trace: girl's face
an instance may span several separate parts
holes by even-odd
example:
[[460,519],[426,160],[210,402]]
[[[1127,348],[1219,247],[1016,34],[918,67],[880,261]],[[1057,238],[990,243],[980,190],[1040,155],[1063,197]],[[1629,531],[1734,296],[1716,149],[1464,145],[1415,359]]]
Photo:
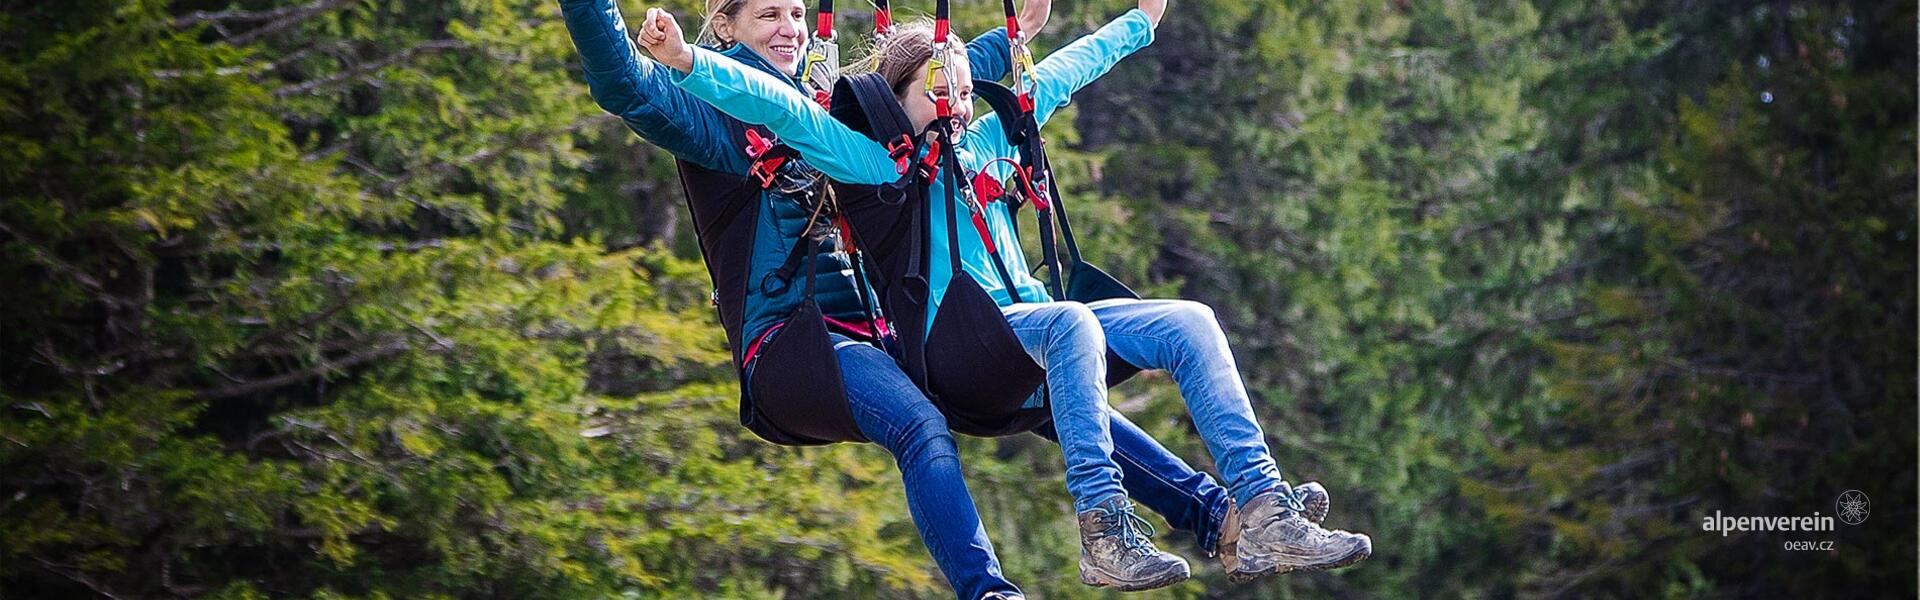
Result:
[[800,66],[805,39],[805,6],[801,0],[747,0],[744,7],[733,17],[723,14],[714,16],[713,32],[721,40],[744,44],[783,73],[796,74]]
[[[973,86],[969,62],[964,52],[949,52],[945,67],[935,73],[932,94],[936,96],[945,96],[949,93],[947,83],[950,77],[955,84],[949,104],[955,117],[953,135],[958,138],[973,116]],[[909,119],[918,130],[924,131],[937,116],[937,110],[933,98],[929,97],[927,85],[927,66],[923,64],[914,71],[914,76],[897,95],[905,110]]]

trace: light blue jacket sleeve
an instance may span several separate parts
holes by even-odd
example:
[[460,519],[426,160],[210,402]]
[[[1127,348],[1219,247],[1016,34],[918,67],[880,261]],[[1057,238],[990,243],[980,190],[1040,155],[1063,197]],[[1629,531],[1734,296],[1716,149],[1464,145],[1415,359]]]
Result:
[[674,86],[668,76],[673,71],[639,54],[627,34],[623,18],[614,0],[559,0],[564,20],[580,56],[593,99],[601,108],[617,116],[642,137],[682,159],[709,169],[744,174],[747,162],[742,152],[731,150],[730,133],[717,110]]
[[751,69],[703,48],[693,48],[693,65],[689,73],[671,72],[680,89],[743,122],[765,126],[785,143],[799,151],[806,162],[836,180],[856,184],[881,184],[899,179],[895,163],[884,147],[833,118],[826,110],[791,86],[778,81],[768,74]]
[[[1034,67],[1037,81],[1034,93],[1036,118],[1043,126],[1055,111],[1069,103],[1071,95],[1110,71],[1120,60],[1151,43],[1154,38],[1154,27],[1145,12],[1136,8],[1120,16],[1093,33],[1082,37],[1048,55]],[[962,139],[983,161],[1001,157],[1016,159],[1017,154],[1007,141],[998,114],[991,114],[973,122]],[[990,175],[1003,179],[1011,172],[1004,161],[990,167]]]
[[1154,38],[1154,26],[1145,12],[1136,8],[1115,19],[1095,32],[1080,38],[1057,50],[1038,63],[1035,68],[1037,81],[1034,93],[1037,119],[1043,126],[1054,112],[1068,103],[1071,95],[1110,71],[1120,60],[1151,43]]

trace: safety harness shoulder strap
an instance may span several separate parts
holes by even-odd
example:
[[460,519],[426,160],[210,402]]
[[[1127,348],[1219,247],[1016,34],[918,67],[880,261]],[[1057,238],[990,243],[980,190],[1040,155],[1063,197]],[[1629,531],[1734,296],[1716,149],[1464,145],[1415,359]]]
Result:
[[[1056,299],[1066,299],[1061,284],[1062,272],[1054,235],[1055,210],[1058,206],[1058,195],[1054,189],[1050,169],[1046,166],[1038,132],[1037,121],[1029,109],[1030,103],[1021,101],[1022,96],[1011,89],[992,81],[975,80],[974,92],[999,116],[1005,139],[1017,152],[1019,159],[1012,169],[1011,183],[1004,200],[1016,215],[1019,207],[1029,202],[1034,205],[1041,239],[1042,265],[1054,274],[1047,280],[1048,290]],[[1077,251],[1072,254],[1077,259]]]
[[[936,139],[943,142],[934,150],[942,154],[941,161],[951,175],[949,185],[943,186],[947,226],[949,268],[954,277],[964,272],[959,239],[960,225],[954,217],[963,210],[959,196],[972,196],[972,191],[958,161],[957,150],[952,146],[950,129],[940,120],[936,120]],[[1016,304],[1023,301],[984,221],[984,210],[979,202],[966,202],[964,209],[970,216],[992,264],[1004,288]]]

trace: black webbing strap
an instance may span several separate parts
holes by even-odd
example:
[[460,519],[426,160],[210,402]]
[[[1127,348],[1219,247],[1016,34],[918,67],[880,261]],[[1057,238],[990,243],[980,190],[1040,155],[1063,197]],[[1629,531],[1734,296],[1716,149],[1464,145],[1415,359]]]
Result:
[[780,267],[764,275],[760,283],[760,290],[764,295],[774,296],[785,292],[791,284],[793,278],[804,262],[808,268],[807,296],[811,298],[813,289],[812,274],[816,260],[805,260],[813,254],[819,240],[810,239],[815,217],[810,216],[809,221],[789,250]]
[[[864,266],[864,257],[861,249],[864,245],[853,228],[849,226],[842,226],[841,231],[847,255],[855,277],[856,295],[868,322],[874,340],[883,351],[888,351],[887,331],[883,331],[880,324],[882,313],[876,299],[870,293],[871,281]],[[846,222],[844,215],[839,213],[839,208],[829,187],[826,198],[833,203],[833,209],[842,223]]]
[[[1019,160],[1014,170],[1014,185],[1007,186],[1017,201],[1008,203],[1016,212],[1020,204],[1038,199],[1026,197],[1032,194],[1045,194],[1049,196],[1046,202],[1034,202],[1041,240],[1042,265],[1053,274],[1047,281],[1047,288],[1057,301],[1065,299],[1063,281],[1066,274],[1062,269],[1056,243],[1054,220],[1059,218],[1065,231],[1064,214],[1057,212],[1060,200],[1039,133],[1037,120],[1032,112],[1024,109],[1015,92],[995,82],[975,79],[975,95],[988,104],[995,114],[1000,115],[1003,132],[1009,143],[1018,150]],[[1070,244],[1069,248],[1074,260],[1078,260],[1077,244]],[[1030,187],[1030,182],[1044,187]]]
[[[950,277],[957,277],[964,272],[959,241],[959,214],[970,214],[976,207],[968,205],[963,212],[957,199],[959,190],[966,189],[966,179],[958,163],[957,151],[951,142],[951,118],[934,120],[936,139],[941,140],[941,162],[951,184],[944,186],[950,269]],[[983,238],[982,243],[1003,285],[1015,303],[1022,301],[1003,259],[995,248],[988,247],[992,241]],[[987,236],[987,232],[982,230],[980,235]]]

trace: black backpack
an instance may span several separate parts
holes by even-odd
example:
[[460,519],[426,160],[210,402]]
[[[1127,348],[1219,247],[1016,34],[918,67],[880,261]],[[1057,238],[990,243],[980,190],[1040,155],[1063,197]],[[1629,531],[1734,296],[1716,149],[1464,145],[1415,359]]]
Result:
[[[836,119],[886,146],[903,167],[902,177],[880,186],[831,182],[841,210],[850,223],[857,246],[864,248],[881,306],[894,326],[898,342],[889,348],[909,376],[947,416],[952,430],[972,435],[991,436],[1029,431],[1052,420],[1047,402],[1031,408],[1023,405],[1045,381],[1045,371],[1029,357],[992,297],[960,266],[957,222],[948,226],[949,265],[931,265],[929,246],[933,206],[944,206],[952,215],[958,185],[946,186],[949,195],[939,201],[928,197],[933,176],[944,168],[956,184],[964,185],[947,133],[936,134],[939,148],[929,154],[945,165],[918,160],[921,148],[905,113],[882,76],[872,73],[842,75],[832,94],[831,112]],[[946,268],[952,275],[937,311],[933,311],[929,273]],[[1006,278],[1005,268],[995,254],[996,266]]]

